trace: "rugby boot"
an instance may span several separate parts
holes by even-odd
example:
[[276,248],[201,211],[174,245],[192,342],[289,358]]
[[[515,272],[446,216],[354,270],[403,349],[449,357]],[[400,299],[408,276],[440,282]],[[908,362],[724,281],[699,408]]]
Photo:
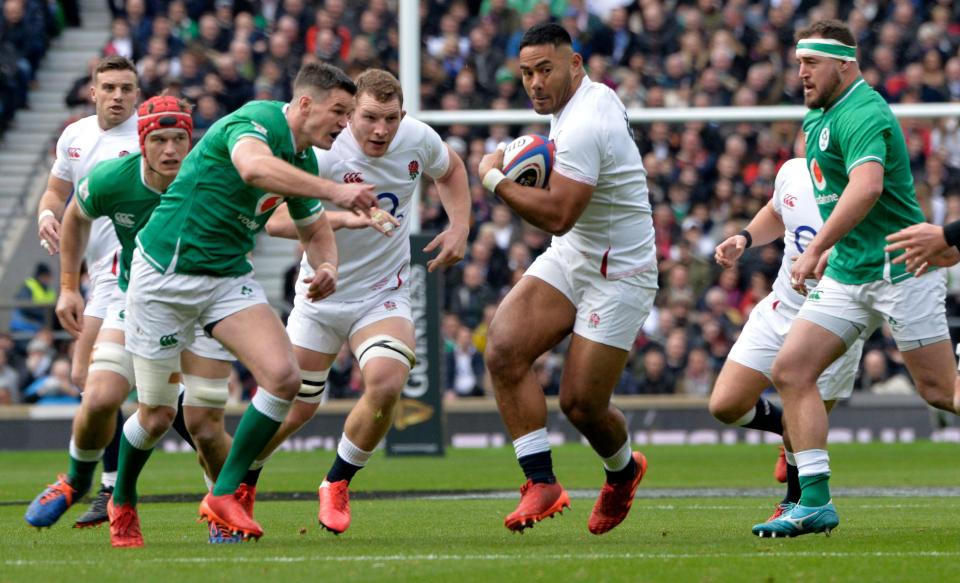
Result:
[[830,500],[826,505],[817,507],[808,507],[797,504],[772,521],[755,525],[752,529],[753,534],[762,537],[793,537],[806,534],[823,532],[828,535],[839,525],[839,519],[834,506]]
[[325,479],[318,488],[319,507],[318,520],[321,527],[338,535],[344,532],[350,525],[351,517],[349,503],[349,484],[347,480],[342,480],[334,482],[329,482]]
[[237,499],[235,493],[216,496],[211,493],[206,495],[201,502],[199,509],[199,514],[201,518],[220,525],[226,528],[232,533],[239,533],[246,539],[259,539],[263,534],[263,529],[253,518],[249,516],[244,508]]
[[616,484],[604,483],[588,521],[588,528],[590,532],[597,535],[605,533],[611,530],[621,523],[628,515],[637,489],[647,469],[647,460],[641,452],[633,452],[632,456],[638,470],[632,481]]
[[505,518],[504,525],[510,530],[522,533],[525,528],[531,528],[538,522],[546,518],[551,517],[558,513],[562,514],[563,508],[570,508],[570,499],[568,494],[559,483],[535,483],[529,480],[520,488],[521,499],[516,509]]
[[59,474],[56,481],[48,486],[31,502],[24,516],[25,520],[33,527],[51,527],[82,494],[70,485],[65,474]]
[[114,487],[101,486],[101,488],[96,495],[87,511],[76,520],[74,526],[76,528],[84,528],[97,526],[109,520],[107,510],[107,505],[112,495]]
[[118,548],[128,548],[144,547],[144,542],[140,528],[139,518],[135,507],[129,504],[125,504],[115,507],[111,498],[106,506],[110,524],[110,541],[112,546]]

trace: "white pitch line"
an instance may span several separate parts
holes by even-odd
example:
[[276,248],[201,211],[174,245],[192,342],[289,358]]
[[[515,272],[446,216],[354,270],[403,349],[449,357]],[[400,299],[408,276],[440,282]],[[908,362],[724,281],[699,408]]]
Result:
[[[651,560],[726,559],[735,558],[762,559],[821,558],[949,558],[960,557],[960,551],[910,551],[892,552],[878,551],[856,552],[834,551],[802,551],[798,552],[704,553],[592,553],[576,554],[572,553],[545,555],[537,553],[538,560],[564,561]],[[169,563],[192,564],[225,563],[325,563],[383,562],[512,561],[527,560],[527,556],[520,554],[422,554],[418,555],[364,555],[349,557],[325,556],[256,556],[240,557],[234,556],[212,557],[177,557],[134,559],[128,563]],[[19,567],[53,565],[103,565],[101,560],[7,560],[3,564],[9,567]]]

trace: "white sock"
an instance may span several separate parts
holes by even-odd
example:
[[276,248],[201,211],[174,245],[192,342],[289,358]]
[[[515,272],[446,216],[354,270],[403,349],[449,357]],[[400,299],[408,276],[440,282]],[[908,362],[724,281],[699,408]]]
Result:
[[812,450],[799,451],[794,453],[797,464],[799,476],[809,476],[825,474],[830,474],[828,451],[821,449],[810,449]]
[[629,435],[621,448],[616,453],[609,457],[603,459],[603,463],[606,470],[613,472],[623,470],[629,463],[632,457],[631,443],[630,442]]
[[364,467],[374,452],[362,450],[349,440],[345,433],[341,437],[337,449],[338,456],[347,462],[355,466]]
[[551,451],[546,428],[541,428],[520,437],[513,441],[513,445],[518,459],[530,455],[547,451]]
[[78,461],[85,462],[95,462],[100,460],[104,452],[104,449],[99,449],[91,450],[81,449],[77,447],[75,441],[71,438],[69,445],[69,453],[70,457]]
[[796,455],[792,452],[785,450],[785,460],[788,465],[796,467],[797,465]]
[[271,394],[263,388],[259,388],[251,401],[251,405],[259,412],[265,416],[279,423],[283,422],[293,402],[292,400],[286,400]]
[[116,470],[111,472],[101,472],[101,485],[106,488],[112,488],[115,486],[117,478],[117,474]]
[[140,411],[128,418],[123,427],[123,435],[132,446],[141,450],[150,450],[159,442],[162,436],[155,438],[151,437],[147,431],[142,426],[139,421]]

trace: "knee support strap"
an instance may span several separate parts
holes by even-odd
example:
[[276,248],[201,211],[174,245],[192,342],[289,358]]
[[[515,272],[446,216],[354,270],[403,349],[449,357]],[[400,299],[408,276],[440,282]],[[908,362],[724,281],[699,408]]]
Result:
[[183,374],[183,383],[185,387],[183,405],[193,407],[224,408],[227,402],[229,393],[228,388],[229,377],[212,379],[189,374]]
[[324,395],[326,381],[329,375],[330,368],[320,371],[312,371],[302,370],[301,373],[302,382],[301,387],[296,397],[297,400],[309,403],[321,403]]
[[126,379],[130,386],[134,386],[135,378],[132,355],[125,349],[123,345],[113,342],[99,342],[94,345],[89,368],[90,373],[97,371],[109,371],[118,374]]
[[412,368],[416,362],[416,357],[413,351],[403,342],[398,339],[388,335],[377,335],[367,340],[358,347],[357,356],[361,371],[371,359],[379,357],[390,358],[405,364],[408,368]]
[[134,369],[137,381],[138,401],[148,406],[165,406],[177,409],[181,376],[179,355],[160,359],[147,359],[133,354]]

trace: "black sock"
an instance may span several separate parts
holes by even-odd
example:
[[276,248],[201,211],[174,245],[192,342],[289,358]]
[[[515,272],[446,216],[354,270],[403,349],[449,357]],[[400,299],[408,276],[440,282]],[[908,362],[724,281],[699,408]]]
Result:
[[174,429],[189,446],[196,451],[196,446],[186,427],[183,410],[183,402],[185,393],[181,392],[179,395],[176,415],[173,421],[172,426]]
[[345,480],[349,482],[362,467],[363,466],[357,466],[346,461],[338,455],[327,474],[326,479],[329,482],[335,482]]
[[263,467],[256,469],[249,469],[243,478],[242,483],[246,484],[251,487],[255,487],[262,471]]
[[114,435],[111,441],[105,449],[102,460],[104,472],[116,472],[118,468],[120,439],[123,431],[124,419],[122,411],[118,409],[116,426]]
[[612,471],[605,469],[606,477],[606,481],[611,484],[618,484],[630,482],[636,477],[638,469],[635,459],[631,455],[631,457],[627,465],[622,469],[618,471]]
[[801,488],[798,473],[798,466],[787,464],[787,491],[782,503],[798,503],[801,495]]
[[783,436],[782,410],[764,398],[760,398],[755,406],[755,415],[753,419],[742,427],[774,433]]
[[547,450],[518,458],[520,464],[527,479],[535,483],[545,483],[552,484],[557,481],[552,469],[552,460],[551,451]]

